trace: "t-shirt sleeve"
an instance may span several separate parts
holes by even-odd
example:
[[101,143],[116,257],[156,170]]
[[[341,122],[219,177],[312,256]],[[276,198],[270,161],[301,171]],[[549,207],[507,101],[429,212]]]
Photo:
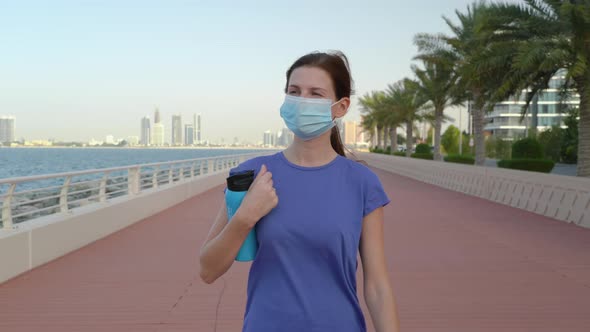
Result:
[[373,172],[369,170],[366,181],[365,185],[364,202],[364,206],[363,217],[365,217],[376,209],[380,207],[385,206],[390,203],[390,199],[385,192],[381,182],[377,175]]

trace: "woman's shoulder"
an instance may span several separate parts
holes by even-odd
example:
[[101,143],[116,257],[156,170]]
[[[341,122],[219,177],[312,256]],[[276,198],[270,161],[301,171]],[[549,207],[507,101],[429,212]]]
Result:
[[341,158],[345,160],[345,164],[352,170],[361,174],[364,174],[373,173],[373,172],[365,161],[348,157],[344,158]]
[[345,159],[345,164],[350,170],[353,176],[354,176],[363,182],[369,182],[378,181],[378,177],[376,173],[369,167],[367,163],[361,160],[354,159],[350,158],[342,158]]
[[276,158],[276,153],[274,154],[265,155],[253,157],[244,161],[234,168],[230,169],[230,175],[231,175],[237,172],[248,170],[254,170],[255,176],[257,175],[262,165],[264,164],[268,167],[271,162]]

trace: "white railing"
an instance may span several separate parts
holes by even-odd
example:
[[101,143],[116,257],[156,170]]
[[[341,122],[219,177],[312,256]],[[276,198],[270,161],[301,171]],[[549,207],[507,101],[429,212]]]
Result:
[[4,179],[0,179],[0,206],[2,210],[0,218],[3,229],[13,229],[17,223],[51,214],[66,213],[77,207],[100,202],[106,202],[116,197],[128,195],[138,195],[145,191],[187,180],[228,170],[249,158],[267,154],[267,151],[247,154],[210,157],[144,164],[52,174]]
[[467,194],[525,210],[559,220],[570,222],[583,227],[590,228],[590,179],[586,178],[523,171],[508,169],[475,166],[400,157],[370,153],[359,153],[360,159],[365,160],[372,166],[420,181]]

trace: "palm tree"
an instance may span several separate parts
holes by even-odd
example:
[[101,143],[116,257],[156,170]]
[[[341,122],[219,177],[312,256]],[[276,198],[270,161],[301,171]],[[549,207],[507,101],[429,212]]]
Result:
[[528,88],[532,91],[527,97],[527,106],[539,90],[545,88],[551,77],[561,68],[567,69],[566,84],[564,89],[573,88],[580,94],[578,161],[577,172],[578,176],[590,177],[590,11],[590,1],[559,0],[525,0],[523,4],[503,3],[490,4],[490,14],[481,25],[480,30],[488,35],[493,44],[503,45],[510,43],[513,47],[503,50],[513,55],[508,78],[499,93],[514,92]]
[[509,96],[509,91],[500,92],[500,88],[504,81],[508,70],[511,56],[505,49],[511,45],[505,44],[496,44],[491,47],[489,41],[490,35],[481,32],[480,25],[489,18],[488,5],[482,1],[478,1],[467,7],[466,13],[455,11],[459,24],[454,24],[450,19],[442,17],[453,34],[449,35],[441,34],[436,35],[420,34],[414,38],[420,54],[416,57],[428,62],[446,64],[452,67],[456,84],[454,92],[455,102],[464,101],[468,99],[472,99],[472,108],[476,157],[476,165],[483,165],[485,161],[485,149],[484,120],[485,112],[491,110],[496,102],[505,99]]
[[[359,100],[359,104],[361,105],[361,112],[366,119],[363,117],[362,127],[371,132],[375,131],[377,135],[377,147],[381,149],[385,149],[383,137],[385,125],[386,127],[387,112],[385,100],[386,99],[385,94],[381,91],[372,91],[374,92],[364,94]],[[369,125],[374,126],[372,127],[377,129],[369,129]]]
[[421,119],[420,110],[423,108],[427,101],[425,97],[419,93],[419,86],[417,82],[406,78],[388,86],[386,92],[388,96],[388,100],[393,114],[396,114],[397,119],[404,122],[406,129],[406,156],[409,157],[411,155],[413,147],[413,131],[415,121]]
[[373,113],[369,112],[366,113],[361,115],[361,126],[364,132],[369,135],[369,141],[373,141],[374,138],[376,133],[376,121]]
[[385,94],[384,104],[385,112],[385,121],[389,130],[388,132],[391,146],[391,153],[397,151],[397,130],[400,125],[405,122],[404,114],[400,110],[398,106],[398,100],[396,100],[396,96],[392,93],[390,89],[388,89],[384,92]]
[[431,61],[423,60],[423,69],[413,64],[412,69],[415,74],[418,83],[416,87],[418,93],[431,103],[434,110],[435,122],[435,133],[434,160],[442,161],[442,156],[440,151],[441,131],[444,110],[448,106],[459,104],[459,99],[456,98],[455,85],[457,80],[457,76],[453,70],[452,62],[440,61]]

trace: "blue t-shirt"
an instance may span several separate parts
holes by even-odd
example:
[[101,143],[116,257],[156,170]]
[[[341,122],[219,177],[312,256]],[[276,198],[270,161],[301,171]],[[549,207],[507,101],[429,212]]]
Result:
[[279,201],[278,205],[257,223],[256,228],[259,249],[250,269],[247,290],[247,301],[244,321],[243,332],[312,332],[316,331],[353,332],[366,331],[366,326],[357,295],[356,282],[357,258],[363,218],[377,208],[386,205],[390,202],[376,174],[366,166],[339,155],[329,163],[318,167],[303,167],[289,162],[280,151],[274,155],[252,158],[230,170],[230,175],[242,170],[253,169],[257,175],[263,163],[272,174],[273,182]]

